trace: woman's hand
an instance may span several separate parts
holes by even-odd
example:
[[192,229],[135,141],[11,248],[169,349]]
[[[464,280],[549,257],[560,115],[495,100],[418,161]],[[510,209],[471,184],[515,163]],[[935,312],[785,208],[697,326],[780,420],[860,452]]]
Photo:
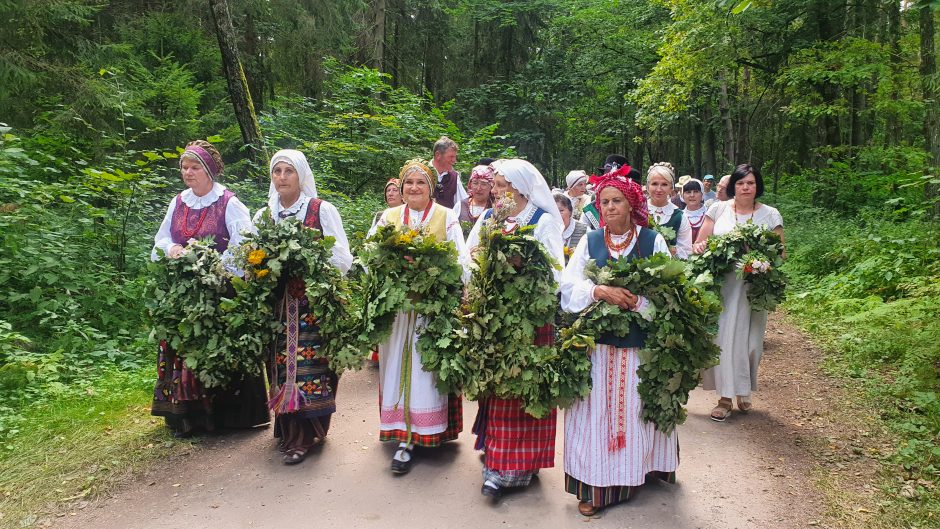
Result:
[[692,247],[693,253],[697,254],[701,254],[705,252],[707,248],[707,240],[705,240],[694,243]]
[[179,258],[183,254],[185,249],[182,245],[178,244],[172,245],[167,253],[167,256],[172,259]]
[[632,310],[636,307],[638,297],[625,288],[619,287],[605,286],[604,285],[595,287],[594,292],[595,299],[602,300],[615,305],[623,309]]

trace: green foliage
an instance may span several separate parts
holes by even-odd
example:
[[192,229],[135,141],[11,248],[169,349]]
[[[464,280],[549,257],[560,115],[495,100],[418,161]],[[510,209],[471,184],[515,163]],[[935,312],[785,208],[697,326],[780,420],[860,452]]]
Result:
[[599,337],[606,332],[621,338],[630,335],[632,323],[647,334],[645,344],[638,352],[641,364],[638,370],[640,381],[638,392],[643,403],[643,419],[654,423],[658,430],[668,434],[685,421],[686,413],[684,407],[691,391],[700,383],[700,371],[716,364],[721,352],[713,341],[722,307],[718,298],[709,292],[712,280],[708,274],[691,277],[684,263],[662,254],[656,254],[646,259],[617,259],[600,269],[592,264],[584,273],[597,284],[621,287],[648,299],[654,312],[644,318],[640,313],[623,309],[603,301],[595,303],[582,312],[572,326],[561,332],[561,352],[586,354],[595,348]]
[[461,277],[463,272],[458,260],[456,248],[453,242],[439,242],[431,235],[407,229],[398,230],[393,224],[380,227],[364,244],[358,257],[367,272],[363,281],[365,301],[359,326],[359,342],[369,346],[374,346],[387,339],[397,314],[413,312],[426,318],[424,326],[418,330],[420,337],[418,344],[419,350],[448,336],[452,332],[451,319],[445,316],[454,313],[459,303],[463,288]]
[[232,277],[235,298],[222,301],[222,309],[227,313],[226,320],[240,349],[259,352],[275,338],[275,333],[283,330],[276,317],[276,303],[286,295],[306,295],[312,313],[316,315],[322,344],[316,354],[328,359],[331,369],[337,372],[361,367],[363,353],[347,331],[350,319],[349,306],[349,288],[339,271],[329,261],[335,241],[332,237],[322,237],[319,231],[306,228],[298,218],[288,218],[275,223],[266,210],[256,224],[256,232],[246,236],[240,246],[233,251],[235,265],[246,272],[244,278]]
[[899,223],[879,212],[868,210],[848,220],[820,210],[806,209],[801,205],[784,203],[782,208],[786,217],[796,219],[788,227],[789,259],[785,266],[797,293],[791,295],[785,305],[792,317],[826,343],[830,352],[829,368],[859,383],[869,398],[881,404],[882,418],[900,439],[891,462],[903,468],[902,478],[885,484],[892,498],[902,493],[906,498],[886,509],[884,517],[892,520],[907,519],[912,525],[923,526],[930,511],[940,504],[937,492],[940,415],[936,389],[940,384],[940,347],[940,246],[940,227],[936,223],[913,221]]
[[229,339],[230,325],[226,322],[222,302],[231,288],[219,253],[213,250],[211,240],[189,241],[181,257],[173,259],[161,255],[161,259],[150,264],[151,280],[147,293],[147,303],[153,325],[152,338],[158,342],[165,341],[168,347],[180,356],[206,387],[223,387],[240,373],[256,371],[261,364],[261,348],[258,339],[249,340],[249,345]]
[[422,363],[438,374],[438,387],[443,392],[462,392],[470,401],[488,398],[521,399],[526,413],[537,418],[545,417],[556,407],[565,407],[590,393],[590,362],[582,354],[563,354],[552,346],[535,344],[537,329],[552,322],[558,307],[553,271],[559,266],[532,234],[534,226],[523,227],[511,234],[503,234],[502,228],[505,217],[497,211],[482,227],[467,297],[454,324],[455,332],[449,339],[438,342],[437,347],[423,349]]
[[785,298],[786,280],[780,268],[783,264],[784,247],[780,235],[749,221],[745,224],[739,224],[730,232],[723,235],[709,237],[706,250],[701,254],[692,256],[689,260],[690,271],[696,275],[707,274],[714,279],[713,290],[718,294],[725,277],[733,271],[738,279],[743,279],[747,285],[747,298],[752,308],[756,310],[772,311]]

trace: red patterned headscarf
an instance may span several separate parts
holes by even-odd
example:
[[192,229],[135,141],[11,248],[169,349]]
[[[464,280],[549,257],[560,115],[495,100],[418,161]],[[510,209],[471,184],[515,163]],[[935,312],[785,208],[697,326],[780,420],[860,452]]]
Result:
[[476,165],[472,170],[469,177],[469,181],[477,180],[481,180],[491,185],[494,183],[494,172],[491,166],[485,165]]
[[[613,187],[619,190],[626,198],[631,208],[631,215],[633,223],[646,228],[649,224],[647,202],[639,185],[628,177],[631,167],[625,165],[601,176],[592,175],[588,182],[594,186],[595,198],[595,206],[599,213],[601,212],[600,197],[601,191],[607,187]],[[601,218],[601,226],[605,225],[603,218]]]

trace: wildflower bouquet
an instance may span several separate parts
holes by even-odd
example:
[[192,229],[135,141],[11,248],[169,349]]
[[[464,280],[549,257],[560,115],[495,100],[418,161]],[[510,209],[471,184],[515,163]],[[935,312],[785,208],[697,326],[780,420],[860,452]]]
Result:
[[644,318],[638,312],[621,309],[615,305],[600,300],[583,311],[573,325],[561,331],[561,351],[570,354],[590,352],[604,333],[625,338],[632,330],[646,333],[645,345],[638,352],[641,364],[638,370],[640,381],[638,391],[643,403],[643,419],[654,423],[661,432],[668,434],[686,419],[685,405],[690,391],[698,385],[701,370],[716,365],[721,350],[712,342],[721,308],[718,298],[707,291],[712,279],[706,274],[695,277],[689,275],[683,263],[657,253],[649,258],[611,261],[604,269],[590,263],[585,274],[598,285],[608,285],[626,288],[632,293],[646,297],[655,312]]
[[413,311],[426,317],[418,345],[419,349],[431,342],[435,342],[451,334],[452,315],[459,304],[463,289],[462,277],[463,270],[458,261],[456,246],[450,241],[440,242],[427,233],[406,229],[399,230],[392,224],[380,228],[363,245],[359,253],[359,259],[367,271],[365,278],[365,300],[357,339],[368,346],[374,346],[388,338],[397,313]]
[[553,270],[559,266],[532,234],[533,227],[524,227],[508,233],[502,229],[513,204],[503,199],[481,228],[480,244],[476,251],[467,298],[461,309],[451,340],[442,340],[423,351],[423,363],[438,373],[439,389],[449,392],[462,391],[467,398],[473,400],[489,397],[521,399],[528,414],[538,418],[546,416],[557,406],[565,406],[590,392],[590,361],[583,355],[563,355],[551,345],[534,345],[537,329],[553,321],[558,305]]
[[786,280],[780,268],[783,263],[783,244],[778,234],[752,222],[739,224],[728,234],[709,237],[707,249],[703,254],[692,256],[688,262],[693,273],[710,272],[715,279],[715,291],[720,289],[722,279],[729,273],[733,272],[748,285],[747,295],[753,309],[769,311],[773,310],[785,297]]
[[224,269],[220,254],[213,247],[210,239],[190,240],[181,256],[175,259],[164,258],[149,264],[151,274],[148,289],[147,303],[153,327],[151,337],[158,341],[164,341],[196,375],[206,387],[224,386],[241,372],[257,371],[259,356],[246,354],[230,340],[229,330],[221,305],[230,288],[229,275]]
[[310,311],[317,319],[321,343],[316,355],[328,359],[331,368],[335,371],[360,368],[363,354],[346,332],[351,316],[349,312],[349,288],[339,270],[329,262],[335,240],[331,237],[323,237],[319,230],[306,227],[299,219],[291,217],[276,223],[267,215],[263,215],[256,227],[256,233],[247,234],[242,243],[233,253],[235,264],[245,272],[243,278],[233,277],[232,282],[236,295],[223,304],[234,341],[246,351],[260,353],[284,328],[276,314],[276,305],[286,294],[296,298],[307,297]]

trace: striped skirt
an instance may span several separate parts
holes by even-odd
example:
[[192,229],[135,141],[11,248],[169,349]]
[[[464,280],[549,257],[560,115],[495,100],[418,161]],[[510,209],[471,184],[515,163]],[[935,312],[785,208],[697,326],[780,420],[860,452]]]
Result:
[[592,353],[592,391],[588,397],[575,403],[565,413],[565,457],[566,491],[599,507],[629,499],[634,487],[643,485],[648,475],[671,482],[675,482],[675,474],[679,461],[678,435],[674,431],[668,436],[656,429],[654,424],[642,421],[642,403],[637,391],[639,380],[637,373],[639,362],[636,349],[626,349],[600,344]]

